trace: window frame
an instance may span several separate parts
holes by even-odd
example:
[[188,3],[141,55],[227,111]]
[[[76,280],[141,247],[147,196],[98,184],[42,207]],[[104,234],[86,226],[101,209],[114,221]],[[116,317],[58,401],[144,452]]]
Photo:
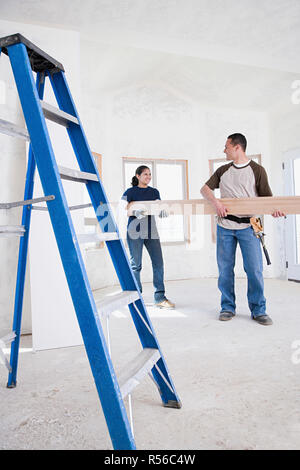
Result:
[[[123,183],[124,190],[128,189],[126,188],[125,174],[125,168],[126,162],[136,162],[137,166],[142,165],[152,165],[152,177],[153,187],[156,187],[156,172],[157,174],[156,165],[157,163],[178,164],[178,163],[182,164],[184,170],[182,176],[182,180],[184,193],[183,200],[188,200],[189,198],[188,166],[188,159],[151,158],[148,157],[144,158],[127,156],[123,156],[122,159]],[[172,241],[161,241],[161,244],[165,246],[179,245],[183,245],[190,242],[191,238],[190,233],[190,217],[184,217],[184,221],[183,225],[184,229],[184,240]]]

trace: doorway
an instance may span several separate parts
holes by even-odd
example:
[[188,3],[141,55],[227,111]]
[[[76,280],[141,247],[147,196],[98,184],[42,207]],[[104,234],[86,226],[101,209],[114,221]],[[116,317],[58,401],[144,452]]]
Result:
[[[287,266],[287,274],[289,280],[300,281],[300,214],[295,215],[288,215],[286,219],[286,244]],[[290,196],[300,196],[300,148],[286,152],[284,162],[284,169],[286,194]]]

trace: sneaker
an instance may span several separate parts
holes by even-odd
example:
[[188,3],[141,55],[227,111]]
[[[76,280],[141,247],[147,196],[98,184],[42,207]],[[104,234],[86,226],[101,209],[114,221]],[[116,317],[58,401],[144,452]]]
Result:
[[220,313],[219,318],[220,321],[227,321],[232,319],[235,315],[233,312],[228,312],[224,311]]
[[273,323],[272,319],[267,315],[260,315],[262,316],[253,317],[253,320],[262,325],[268,326],[266,325],[272,325]]
[[160,302],[155,304],[156,307],[164,309],[173,309],[175,308],[175,304],[170,301],[171,300],[165,299]]

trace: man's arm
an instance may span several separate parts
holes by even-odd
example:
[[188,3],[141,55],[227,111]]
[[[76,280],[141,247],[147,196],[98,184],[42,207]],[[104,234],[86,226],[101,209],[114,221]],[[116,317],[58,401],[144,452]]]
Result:
[[[226,217],[227,213],[227,208],[223,205],[221,201],[216,198],[215,197],[213,191],[205,184],[201,189],[200,191],[203,197],[216,208],[217,215],[221,217]],[[282,212],[277,210],[271,215],[276,218],[280,217],[284,217],[286,215]]]
[[[273,194],[269,184],[268,179],[267,173],[264,167],[255,163],[252,163],[252,168],[255,176],[257,193],[259,197],[265,197],[263,196],[269,197],[273,196]],[[280,217],[284,217],[285,215],[284,213],[278,210],[275,210],[272,214],[272,216],[276,218]]]
[[201,189],[200,192],[205,199],[213,206],[215,207],[218,216],[222,217],[226,217],[227,213],[227,208],[223,205],[221,201],[216,198],[215,197],[213,192],[206,183]]

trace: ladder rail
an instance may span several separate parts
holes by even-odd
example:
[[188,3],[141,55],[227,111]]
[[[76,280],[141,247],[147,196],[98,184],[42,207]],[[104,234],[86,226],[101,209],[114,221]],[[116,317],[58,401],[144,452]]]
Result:
[[[31,216],[31,206],[24,205],[22,212],[22,224],[25,228],[25,232],[23,236],[20,240],[18,262],[15,297],[13,321],[12,329],[15,333],[15,338],[11,345],[10,362],[11,369],[8,376],[7,388],[13,388],[16,386],[20,339],[21,330],[22,312],[24,293],[26,270],[28,247]],[[36,166],[31,143],[29,147],[28,161],[24,194],[24,201],[32,200],[33,196],[34,182],[34,178]],[[43,73],[37,73],[36,82],[36,91],[40,99],[43,99],[45,81],[45,77]]]

